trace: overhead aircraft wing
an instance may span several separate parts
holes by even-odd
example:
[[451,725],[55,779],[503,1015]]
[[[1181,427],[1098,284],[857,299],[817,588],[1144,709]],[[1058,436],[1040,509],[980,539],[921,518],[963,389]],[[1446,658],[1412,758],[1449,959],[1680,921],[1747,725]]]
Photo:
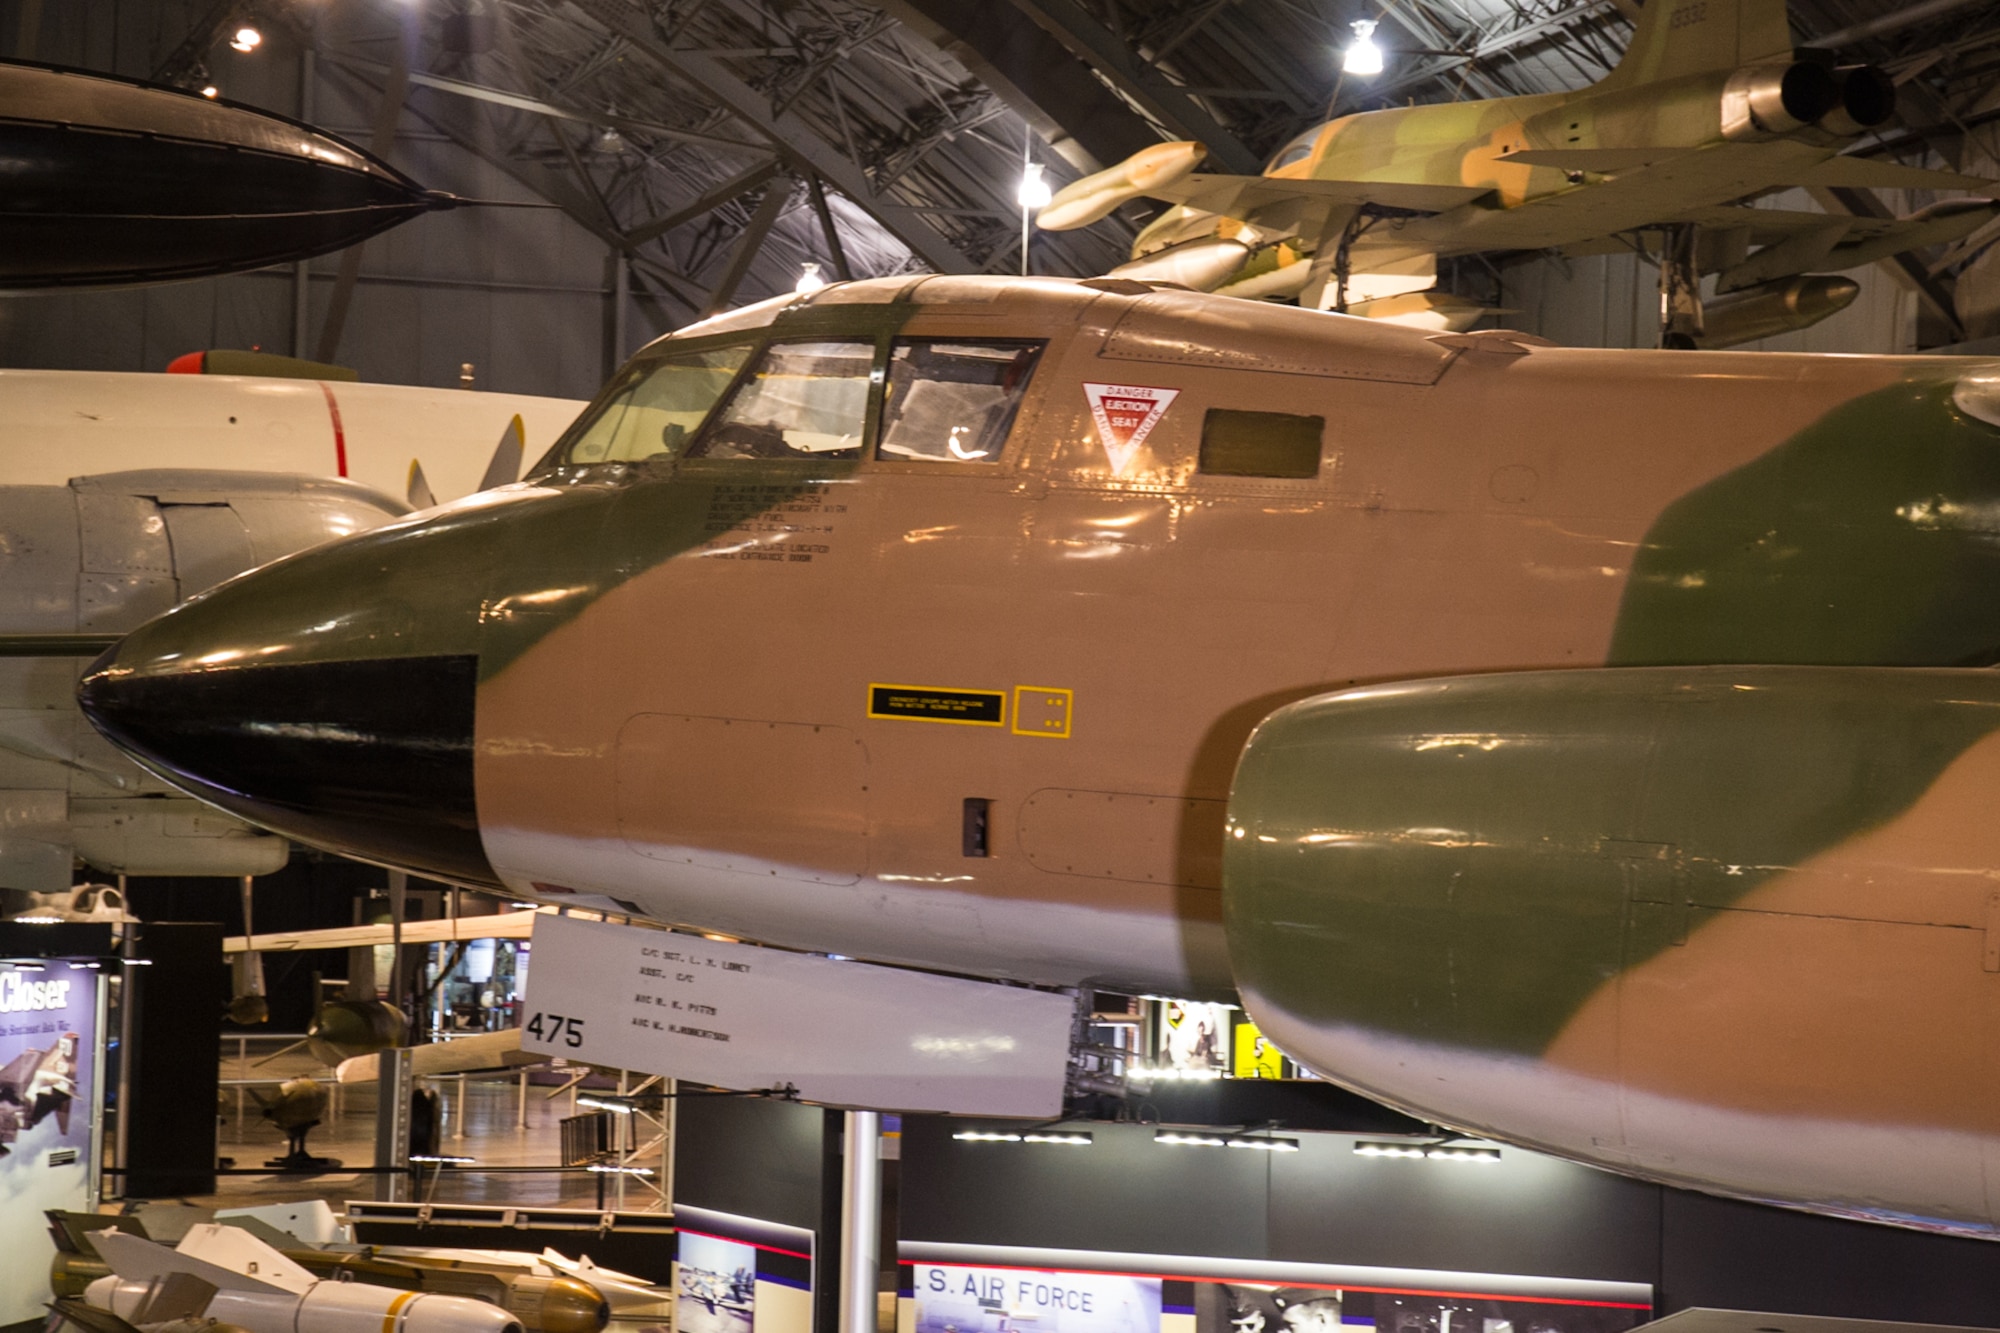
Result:
[[[414,1076],[421,1077],[499,1069],[544,1063],[547,1057],[521,1051],[519,1029],[477,1034],[413,1048],[411,1057]],[[336,1082],[344,1084],[374,1081],[378,1076],[379,1065],[375,1054],[369,1054],[342,1061],[336,1068]]]
[[[400,937],[405,945],[481,939],[530,939],[537,911],[522,911],[442,920],[405,922]],[[393,937],[390,925],[366,925],[297,932],[260,933],[249,937],[228,937],[224,942],[224,954],[242,953],[253,948],[259,952],[282,952],[303,950],[361,947],[391,943]]]
[[1788,175],[1796,178],[1782,183],[1789,185],[1857,188],[1961,190],[1992,195],[2000,193],[2000,181],[1948,172],[1929,170],[1853,156],[1839,156]]
[[1148,187],[1141,193],[1203,211],[1239,217],[1255,208],[1301,200],[1353,206],[1372,204],[1421,212],[1443,212],[1492,192],[1488,187],[1208,174],[1195,174],[1167,184]]

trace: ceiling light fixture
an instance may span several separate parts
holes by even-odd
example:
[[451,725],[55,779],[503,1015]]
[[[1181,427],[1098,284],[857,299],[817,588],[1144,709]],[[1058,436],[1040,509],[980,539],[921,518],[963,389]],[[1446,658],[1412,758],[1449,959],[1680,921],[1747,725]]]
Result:
[[1282,1153],[1291,1153],[1301,1151],[1297,1140],[1264,1135],[1242,1134],[1217,1135],[1179,1131],[1158,1131],[1155,1137],[1155,1143],[1172,1146],[1218,1147]]
[[1342,73],[1365,76],[1380,74],[1385,66],[1383,51],[1374,42],[1372,36],[1378,25],[1378,20],[1355,20],[1351,25],[1356,35],[1355,40],[1345,51],[1342,66]]
[[228,45],[234,50],[243,53],[252,52],[262,43],[261,31],[252,26],[246,25],[238,28]]
[[203,87],[200,94],[202,97],[213,100],[219,97],[219,88],[211,83]]
[[801,274],[794,288],[795,293],[802,295],[809,294],[825,287],[827,283],[821,272],[821,265],[816,262],[806,262],[801,265]]
[[1044,177],[1044,167],[1041,163],[1026,162],[1023,168],[1023,174],[1017,190],[1017,201],[1024,209],[1038,209],[1047,205],[1052,198],[1052,189]]
[[1501,1149],[1490,1145],[1465,1143],[1370,1141],[1355,1142],[1353,1150],[1356,1155],[1388,1158],[1421,1159],[1494,1164],[1501,1160]]

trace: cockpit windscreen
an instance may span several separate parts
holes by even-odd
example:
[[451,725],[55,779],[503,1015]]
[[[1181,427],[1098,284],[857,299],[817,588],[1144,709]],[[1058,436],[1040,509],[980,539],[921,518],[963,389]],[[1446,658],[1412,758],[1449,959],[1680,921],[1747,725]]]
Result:
[[747,359],[751,348],[744,346],[680,353],[661,359],[637,361],[623,370],[598,410],[586,418],[570,439],[561,460],[570,466],[637,461],[676,454],[699,428]]

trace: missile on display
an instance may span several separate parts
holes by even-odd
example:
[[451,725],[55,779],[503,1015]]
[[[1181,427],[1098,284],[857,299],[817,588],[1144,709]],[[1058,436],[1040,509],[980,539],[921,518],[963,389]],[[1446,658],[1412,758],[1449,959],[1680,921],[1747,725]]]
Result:
[[198,1223],[173,1250],[118,1230],[96,1230],[90,1238],[112,1271],[85,1287],[85,1303],[128,1320],[143,1315],[166,1282],[206,1294],[186,1312],[239,1327],[249,1333],[378,1333],[384,1326],[406,1333],[524,1333],[524,1324],[512,1311],[482,1300],[430,1291],[401,1290],[368,1282],[318,1278],[298,1263],[240,1228]]
[[1850,306],[1859,294],[1859,284],[1848,278],[1822,275],[1797,277],[1707,301],[1703,310],[1703,331],[1694,338],[1700,348],[1720,349],[1809,327]]
[[[449,1253],[387,1255],[373,1247],[342,1249],[286,1246],[277,1252],[316,1278],[402,1290],[440,1294],[478,1301],[511,1313],[529,1333],[597,1333],[609,1323],[611,1305],[593,1283],[569,1274],[539,1275],[532,1271],[534,1256],[523,1254],[513,1263],[505,1255],[456,1257]],[[51,1266],[51,1285],[59,1296],[80,1298],[92,1284],[112,1274],[108,1263],[75,1250],[59,1250]]]
[[430,191],[354,145],[286,117],[174,89],[97,74],[17,62],[0,62],[0,267],[0,290],[139,285],[240,272],[341,250],[422,213],[456,205],[453,196]]
[[1124,203],[1145,196],[1152,190],[1169,187],[1187,177],[1207,155],[1206,147],[1196,142],[1169,142],[1149,146],[1116,165],[1083,178],[1056,192],[1036,216],[1036,226],[1051,231],[1074,229],[1102,219]]

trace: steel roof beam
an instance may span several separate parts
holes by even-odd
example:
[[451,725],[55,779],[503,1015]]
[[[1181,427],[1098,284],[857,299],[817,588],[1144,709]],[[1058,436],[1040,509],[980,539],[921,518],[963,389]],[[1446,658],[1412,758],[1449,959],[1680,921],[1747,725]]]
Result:
[[711,293],[703,311],[705,316],[719,313],[727,307],[792,194],[790,181],[782,181],[771,184],[740,237],[725,272]]
[[1198,141],[1207,146],[1211,160],[1226,173],[1255,174],[1261,170],[1262,160],[1183,89],[1169,81],[1073,0],[1012,0],[1015,6],[1079,58],[1098,71],[1116,90],[1178,138]]
[[571,0],[574,5],[600,26],[625,40],[633,52],[694,87],[765,138],[796,170],[818,174],[867,211],[923,261],[939,272],[970,273],[979,269],[928,217],[874,192],[872,183],[862,167],[833,148],[813,123],[791,109],[772,113],[769,96],[750,85],[716,58],[688,48],[670,47],[656,35],[641,14],[614,0]]
[[713,187],[689,203],[662,216],[632,228],[624,234],[626,244],[633,247],[643,244],[708,213],[769,180],[778,170],[776,161],[767,160]]

